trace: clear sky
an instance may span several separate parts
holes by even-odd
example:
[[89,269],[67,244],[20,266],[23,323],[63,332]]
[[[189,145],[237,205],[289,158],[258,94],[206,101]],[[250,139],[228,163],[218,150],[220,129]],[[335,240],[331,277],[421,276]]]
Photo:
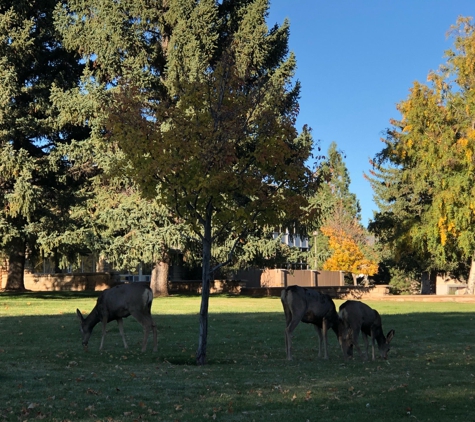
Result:
[[362,210],[362,223],[366,226],[376,209],[370,184],[362,175],[370,170],[369,160],[385,146],[380,140],[391,118],[399,118],[395,105],[406,98],[415,80],[425,83],[429,72],[445,62],[444,52],[452,47],[452,39],[447,37],[447,32],[460,16],[475,16],[475,0],[270,0],[268,25],[281,24],[287,17],[290,22],[290,50],[296,54],[298,67],[296,77],[302,83],[298,129],[307,123],[313,130],[314,139],[325,154],[331,142],[335,141],[346,157],[345,162],[350,174],[351,182],[350,190],[358,196]]

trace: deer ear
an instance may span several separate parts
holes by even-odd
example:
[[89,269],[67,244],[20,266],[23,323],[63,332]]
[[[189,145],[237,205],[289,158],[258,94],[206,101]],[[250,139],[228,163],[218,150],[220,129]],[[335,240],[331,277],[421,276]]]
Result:
[[81,313],[79,309],[77,309],[76,312],[78,318],[81,322],[85,319],[84,318]]
[[386,343],[389,344],[393,338],[395,334],[395,329],[394,331],[393,329],[389,331],[386,337]]

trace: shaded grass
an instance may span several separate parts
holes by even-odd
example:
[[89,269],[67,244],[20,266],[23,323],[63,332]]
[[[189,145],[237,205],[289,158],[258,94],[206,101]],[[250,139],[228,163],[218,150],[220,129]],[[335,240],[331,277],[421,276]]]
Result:
[[152,310],[159,329],[159,352],[140,353],[141,326],[130,317],[123,322],[130,348],[124,351],[116,323],[110,323],[103,351],[99,353],[100,327],[93,333],[87,354],[82,349],[75,309],[89,312],[94,305],[97,294],[0,295],[0,420],[14,421],[32,419],[84,421],[131,421],[135,420],[188,421],[218,420],[233,421],[318,421],[322,420],[359,421],[392,421],[407,420],[430,421],[475,421],[475,370],[473,333],[475,310],[474,304],[366,302],[381,312],[385,331],[397,330],[388,361],[363,362],[359,358],[344,363],[334,333],[329,333],[330,361],[317,359],[315,330],[304,323],[297,326],[293,343],[293,361],[286,362],[284,348],[284,318],[279,298],[211,297],[208,346],[208,365],[198,368],[194,363],[194,355],[197,348],[199,297],[187,296],[156,299]]

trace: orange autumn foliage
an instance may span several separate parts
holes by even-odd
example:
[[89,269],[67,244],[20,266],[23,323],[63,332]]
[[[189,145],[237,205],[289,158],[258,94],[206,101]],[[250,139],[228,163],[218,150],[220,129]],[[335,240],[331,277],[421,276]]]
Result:
[[366,258],[358,243],[346,232],[342,229],[329,226],[325,226],[321,228],[322,233],[329,238],[329,246],[332,253],[331,257],[327,259],[323,266],[323,270],[338,271],[343,271],[357,274],[374,275],[378,270],[378,263]]

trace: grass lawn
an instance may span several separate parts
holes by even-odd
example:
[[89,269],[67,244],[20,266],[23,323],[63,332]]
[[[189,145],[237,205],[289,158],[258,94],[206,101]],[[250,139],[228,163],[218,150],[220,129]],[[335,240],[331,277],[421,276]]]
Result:
[[335,335],[330,333],[329,360],[317,359],[316,333],[312,326],[301,324],[296,329],[293,344],[293,361],[286,361],[284,347],[284,316],[279,298],[211,297],[208,345],[208,365],[201,367],[194,366],[194,355],[197,348],[199,297],[179,296],[154,300],[152,312],[158,327],[159,351],[153,354],[150,339],[147,353],[141,353],[142,327],[130,317],[123,322],[130,349],[124,350],[116,322],[110,324],[103,351],[99,353],[100,325],[94,330],[87,353],[83,351],[75,311],[77,307],[86,314],[93,308],[97,294],[79,293],[40,293],[17,295],[2,293],[0,297],[0,421],[20,421],[42,419],[49,421],[286,421],[439,421],[475,421],[475,361],[474,352],[475,304],[366,301],[382,314],[384,331],[394,328],[396,332],[388,360],[363,361],[359,358],[344,363]]

